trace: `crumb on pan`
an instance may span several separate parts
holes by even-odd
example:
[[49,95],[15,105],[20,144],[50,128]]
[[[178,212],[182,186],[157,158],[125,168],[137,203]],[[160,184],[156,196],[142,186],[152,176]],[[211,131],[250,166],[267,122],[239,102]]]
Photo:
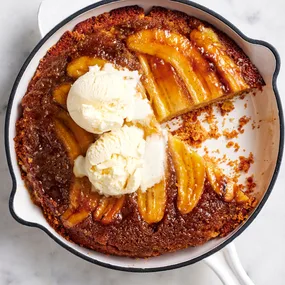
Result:
[[209,134],[208,132],[210,138],[217,139],[222,135],[219,132],[218,125],[215,123],[214,123],[210,125],[210,129]]
[[233,102],[230,100],[226,101],[223,101],[225,102],[221,103],[218,105],[220,109],[221,115],[224,116],[228,114],[233,110],[235,109]]
[[234,130],[230,131],[227,129],[226,128],[223,132],[223,135],[227,138],[225,139],[230,139],[237,138],[239,134],[238,131]]
[[244,133],[244,129],[243,128],[251,119],[251,118],[244,115],[244,116],[239,119],[238,131],[241,133]]
[[246,178],[246,193],[252,193],[256,187],[256,183],[254,181],[254,175],[250,175],[252,176]]
[[240,162],[239,163],[239,170],[245,172],[246,174],[249,170],[252,163],[253,165],[254,161],[254,160],[252,152],[250,152],[249,157],[245,158],[247,157],[241,156],[239,158]]
[[234,146],[234,142],[233,141],[229,141],[226,146],[228,148],[232,148],[230,147]]
[[206,130],[199,121],[196,121],[192,122],[187,120],[183,122],[183,127],[173,132],[173,134],[178,135],[181,139],[185,141],[190,145],[194,147],[200,147],[203,142],[207,140],[208,136],[208,132]]
[[232,141],[229,141],[226,145],[227,148],[229,148],[233,147],[236,153],[240,148],[239,144]]

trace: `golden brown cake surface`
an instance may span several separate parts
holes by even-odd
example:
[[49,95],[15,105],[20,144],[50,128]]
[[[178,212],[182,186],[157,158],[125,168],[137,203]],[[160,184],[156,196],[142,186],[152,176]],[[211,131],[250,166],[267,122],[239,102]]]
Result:
[[[77,25],[72,32],[66,32],[57,44],[51,48],[41,61],[22,101],[23,113],[17,124],[16,151],[23,178],[31,194],[33,201],[39,205],[50,225],[66,238],[81,245],[104,253],[136,257],[149,257],[192,246],[200,245],[215,237],[227,235],[248,217],[253,208],[254,198],[249,198],[236,190],[230,191],[231,181],[225,181],[221,173],[211,167],[211,162],[203,161],[178,141],[173,141],[168,150],[167,179],[149,192],[149,197],[139,192],[117,198],[101,196],[91,191],[91,187],[87,178],[76,179],[73,174],[73,160],[80,154],[84,155],[88,147],[98,137],[85,131],[75,124],[66,111],[66,98],[70,87],[77,78],[87,72],[90,65],[102,65],[106,62],[111,62],[118,66],[139,71],[158,120],[163,121],[217,100],[221,100],[264,85],[263,79],[248,58],[238,46],[225,35],[206,23],[182,13],[155,7],[146,15],[141,7],[133,6],[119,9],[87,20]],[[177,166],[181,159],[185,159],[194,167],[184,173],[177,173]],[[163,205],[146,206],[150,198],[159,201],[163,201]],[[183,186],[183,177],[193,177],[194,180]]]

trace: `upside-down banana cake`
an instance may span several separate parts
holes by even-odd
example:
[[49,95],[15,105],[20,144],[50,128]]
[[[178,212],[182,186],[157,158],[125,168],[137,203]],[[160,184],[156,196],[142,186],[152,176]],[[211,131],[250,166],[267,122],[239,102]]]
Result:
[[209,24],[180,12],[154,7],[146,14],[138,5],[117,9],[79,23],[74,29],[63,34],[57,44],[51,47],[39,64],[22,101],[22,115],[17,123],[16,151],[23,178],[34,202],[40,206],[50,225],[66,238],[85,247],[109,254],[137,257],[150,257],[204,243],[213,238],[227,235],[248,217],[255,205],[255,198],[237,188],[234,181],[223,173],[211,159],[201,156],[182,139],[163,129],[162,123],[187,112],[256,89],[261,89],[265,83],[258,71],[241,49],[224,34]]

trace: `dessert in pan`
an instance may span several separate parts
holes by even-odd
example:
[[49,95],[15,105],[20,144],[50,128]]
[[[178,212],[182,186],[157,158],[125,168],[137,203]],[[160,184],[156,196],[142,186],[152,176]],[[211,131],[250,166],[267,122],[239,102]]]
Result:
[[16,151],[23,178],[34,202],[41,207],[46,219],[54,229],[67,239],[85,247],[109,254],[136,257],[150,257],[192,246],[198,246],[213,238],[227,235],[248,217],[257,202],[251,193],[243,192],[234,179],[226,175],[210,157],[199,155],[196,150],[188,144],[186,126],[182,136],[164,127],[166,122],[183,114],[190,114],[215,103],[261,88],[265,84],[258,71],[243,52],[232,40],[209,24],[182,13],[154,6],[147,15],[139,6],[130,6],[111,11],[80,23],[71,31],[66,32],[41,61],[22,101],[23,112],[17,123],[17,134],[15,138]]

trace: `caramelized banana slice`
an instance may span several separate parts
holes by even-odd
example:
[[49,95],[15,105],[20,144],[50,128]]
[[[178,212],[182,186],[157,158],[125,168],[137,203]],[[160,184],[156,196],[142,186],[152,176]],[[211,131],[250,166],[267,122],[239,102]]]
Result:
[[235,199],[237,203],[245,203],[249,201],[249,198],[243,191],[239,190],[236,192]]
[[91,213],[91,212],[95,210],[99,202],[100,198],[99,194],[95,193],[91,193],[91,185],[87,178],[81,178],[83,179],[76,178],[74,182],[71,187],[70,194],[70,201],[69,208],[65,211],[61,217],[62,220],[65,225],[70,228],[75,226],[79,223],[85,220]]
[[[75,178],[74,182],[71,187],[69,197],[70,197],[70,201],[69,208],[73,209],[77,209],[79,207],[81,198],[81,191],[84,192],[90,191],[91,187],[91,184],[89,188],[88,185],[83,184],[83,179],[77,178]],[[88,191],[84,189],[88,187]]]
[[92,144],[94,141],[94,135],[86,131],[80,127],[75,123],[67,112],[63,111],[62,111],[58,113],[57,118],[64,123],[64,125],[68,127],[72,132],[78,143],[81,149],[81,154],[85,155],[91,143]]
[[103,196],[100,200],[99,204],[96,210],[93,214],[93,218],[97,221],[101,221],[102,217],[103,219],[104,214],[106,211],[108,207],[108,205],[114,203],[115,199],[116,198],[108,197]]
[[220,196],[227,202],[231,202],[233,200],[235,191],[235,184],[232,179],[231,179],[222,173],[221,169],[220,169],[209,160],[207,158],[206,169],[207,177],[214,191]]
[[162,219],[164,215],[166,204],[166,182],[164,178],[162,181],[146,191],[147,192],[142,192],[140,189],[138,192],[138,207],[140,214],[145,221],[149,224],[156,223],[162,220]]
[[[73,227],[82,222],[90,215],[90,211],[87,211],[86,209],[82,209],[78,212],[74,213],[67,218],[67,219],[63,221],[65,226],[68,228],[69,228]],[[64,218],[64,216],[61,217]]]
[[93,214],[93,217],[95,220],[107,225],[108,224],[112,223],[120,212],[122,208],[125,201],[125,195],[123,195],[123,196],[119,198],[111,197],[102,197],[100,201],[99,205],[96,210]]
[[65,223],[74,212],[71,208],[68,208],[61,216],[61,220]]
[[215,98],[221,96],[223,93],[220,82],[215,73],[210,70],[208,63],[200,54],[187,38],[179,34],[159,29],[154,29],[152,30],[142,30],[128,37],[127,44],[130,49],[140,53],[144,53],[158,57],[171,64],[184,82],[188,91],[192,98],[192,100],[187,104],[190,106],[198,104],[208,100],[214,97]]
[[203,192],[204,187],[205,175],[205,163],[202,157],[195,152],[190,149],[185,143],[178,138],[171,136],[169,138],[169,144],[174,163],[177,178],[178,186],[178,193],[177,204],[179,211],[183,214],[187,214],[192,211],[197,204]]
[[70,83],[64,83],[60,85],[53,91],[53,100],[57,103],[66,108],[66,103],[68,94],[70,90],[72,84]]
[[116,198],[114,203],[112,203],[112,207],[109,205],[110,206],[108,210],[109,211],[106,211],[101,221],[104,224],[108,224],[112,223],[120,212],[124,204],[126,198],[125,195],[119,198]]
[[[203,87],[192,68],[188,59],[177,49],[173,45],[169,46],[168,44],[174,41],[177,36],[177,43],[180,35],[176,34],[172,34],[166,31],[158,30],[142,30],[128,37],[127,44],[130,49],[140,53],[143,53],[159,57],[168,62],[175,68],[181,77],[184,81],[192,97],[195,104],[197,104],[200,102],[199,97],[203,97],[206,96],[206,91]],[[172,39],[167,42],[167,35],[172,35]],[[179,47],[179,44],[176,45]]]
[[159,122],[163,121],[164,120],[170,115],[170,111],[166,108],[165,104],[163,101],[163,96],[161,93],[161,91],[157,85],[153,75],[150,69],[147,59],[145,55],[138,55],[144,74],[144,76],[142,79],[144,82],[144,84],[149,95],[149,99],[154,109],[154,112]]
[[73,135],[74,134],[71,134],[69,130],[60,120],[56,119],[54,121],[55,128],[57,135],[64,145],[70,158],[72,161],[73,162],[81,153],[82,152],[81,149]]
[[107,197],[101,196],[95,192],[91,192],[91,185],[88,179],[86,178],[76,178],[71,188],[70,193],[70,201],[69,208],[65,211],[61,217],[62,220],[65,225],[70,228],[75,226],[83,221],[93,212],[93,216],[96,221],[100,221],[101,223],[106,225],[112,223],[118,217],[126,199],[125,195],[119,198],[111,197]]
[[238,92],[248,88],[249,87],[244,80],[240,69],[231,58],[227,55],[226,50],[224,46],[220,41],[217,35],[211,28],[207,28],[201,25],[197,30],[193,30],[190,35],[191,40],[207,54],[215,64],[219,72],[224,78],[227,82],[232,92]]
[[99,58],[95,58],[86,56],[82,56],[82,57],[75,59],[68,64],[67,69],[67,74],[71,77],[75,79],[76,79],[88,72],[90,66],[98,65],[98,66],[102,67],[107,62],[104,60]]
[[[187,111],[187,106],[191,103],[192,99],[178,75],[174,68],[168,63],[161,59],[155,57],[149,56],[149,62],[153,75],[160,90],[160,95],[164,104],[164,108],[171,114],[176,114],[178,115]],[[168,120],[168,118],[164,116],[163,121]]]

